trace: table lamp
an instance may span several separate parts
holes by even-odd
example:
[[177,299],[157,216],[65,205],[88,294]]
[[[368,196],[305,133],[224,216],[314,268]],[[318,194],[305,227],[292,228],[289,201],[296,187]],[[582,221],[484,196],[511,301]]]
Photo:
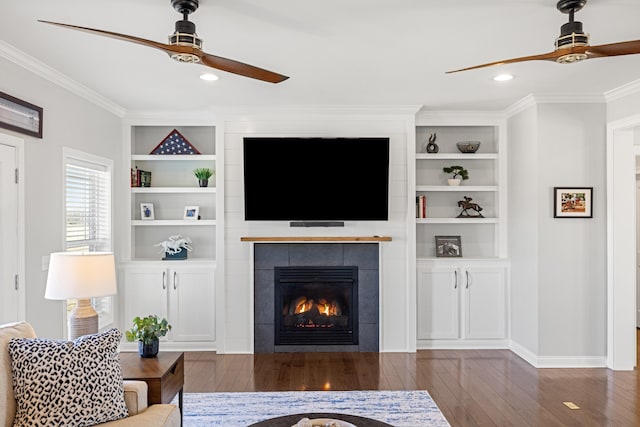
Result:
[[73,340],[80,336],[98,332],[98,314],[91,305],[90,298],[112,295],[117,294],[115,263],[113,254],[104,252],[59,252],[51,254],[45,293],[45,299],[62,300],[77,299],[77,304],[71,313],[69,321],[69,339]]

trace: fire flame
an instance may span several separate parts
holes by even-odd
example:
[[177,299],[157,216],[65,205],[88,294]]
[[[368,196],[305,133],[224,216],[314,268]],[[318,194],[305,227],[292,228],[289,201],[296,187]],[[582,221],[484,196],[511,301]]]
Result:
[[316,307],[320,314],[330,316],[342,315],[339,303],[335,301],[328,302],[327,300],[323,299],[319,299],[317,303],[312,299],[308,299],[305,297],[299,297],[294,303],[294,307],[293,314],[300,314],[311,310]]

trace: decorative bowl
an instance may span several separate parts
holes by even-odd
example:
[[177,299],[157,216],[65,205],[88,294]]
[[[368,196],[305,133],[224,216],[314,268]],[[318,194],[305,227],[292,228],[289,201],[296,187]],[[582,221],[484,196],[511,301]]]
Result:
[[478,150],[480,145],[480,141],[460,141],[462,142],[457,142],[456,145],[458,149],[461,153],[474,153]]

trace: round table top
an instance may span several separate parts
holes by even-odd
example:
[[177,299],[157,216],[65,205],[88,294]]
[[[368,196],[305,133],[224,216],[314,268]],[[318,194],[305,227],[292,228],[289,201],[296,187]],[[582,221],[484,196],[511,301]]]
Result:
[[272,418],[252,424],[247,427],[292,427],[302,419],[304,418],[313,419],[323,418],[339,420],[348,422],[358,427],[393,427],[393,426],[384,422],[364,417],[354,415],[330,413],[301,413]]

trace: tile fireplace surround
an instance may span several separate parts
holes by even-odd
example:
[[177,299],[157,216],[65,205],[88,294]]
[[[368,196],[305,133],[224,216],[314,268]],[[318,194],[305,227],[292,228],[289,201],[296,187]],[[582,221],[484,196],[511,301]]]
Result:
[[[378,352],[379,346],[379,243],[256,243],[254,250],[254,349],[255,353],[267,353],[292,351],[301,352],[345,351]],[[301,267],[303,266],[358,266],[358,291],[359,345],[274,345],[274,267]]]

